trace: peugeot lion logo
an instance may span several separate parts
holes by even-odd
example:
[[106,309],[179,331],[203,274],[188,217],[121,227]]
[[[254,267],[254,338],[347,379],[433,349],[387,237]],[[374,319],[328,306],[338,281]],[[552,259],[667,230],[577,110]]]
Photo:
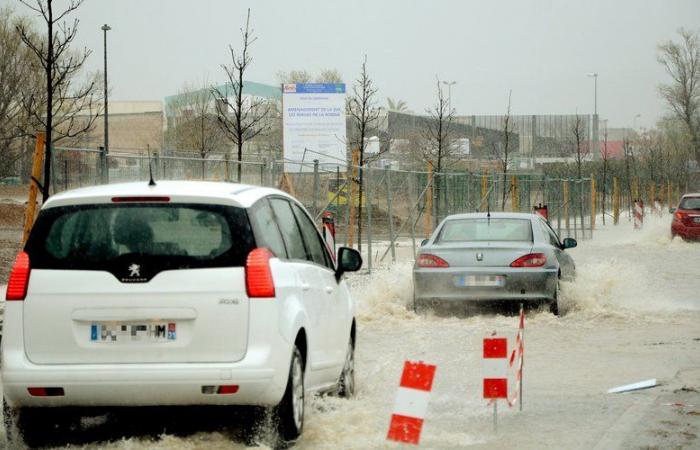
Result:
[[130,277],[140,277],[140,265],[133,263],[128,268]]
[[483,261],[483,253],[476,253],[476,257],[477,261]]

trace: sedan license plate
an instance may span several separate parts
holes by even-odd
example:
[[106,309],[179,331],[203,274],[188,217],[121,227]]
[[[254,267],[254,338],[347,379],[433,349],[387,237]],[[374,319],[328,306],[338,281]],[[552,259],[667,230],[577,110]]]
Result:
[[111,322],[107,323],[92,323],[90,329],[90,341],[100,343],[113,343],[136,342],[152,343],[161,342],[175,341],[177,336],[177,328],[176,323],[168,322],[133,323],[125,324]]
[[456,277],[455,282],[456,286],[471,287],[503,287],[505,284],[505,277],[501,275],[464,275]]

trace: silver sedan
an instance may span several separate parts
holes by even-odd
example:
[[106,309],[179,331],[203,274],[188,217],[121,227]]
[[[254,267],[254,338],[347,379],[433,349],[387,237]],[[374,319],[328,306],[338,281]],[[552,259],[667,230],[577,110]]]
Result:
[[573,279],[575,271],[574,261],[564,250],[578,245],[574,239],[567,238],[562,242],[547,221],[535,214],[519,213],[492,213],[453,214],[442,221],[429,239],[423,241],[413,269],[414,289],[414,305],[416,309],[440,305],[455,305],[467,301],[483,301],[498,300],[549,303],[551,312],[558,315],[559,279]]

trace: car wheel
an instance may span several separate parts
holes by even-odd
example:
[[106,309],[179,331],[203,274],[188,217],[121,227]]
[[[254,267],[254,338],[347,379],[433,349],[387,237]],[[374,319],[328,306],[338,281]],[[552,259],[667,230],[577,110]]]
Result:
[[301,354],[298,348],[295,345],[292,355],[287,386],[283,397],[280,403],[275,409],[275,414],[278,425],[278,429],[279,437],[285,442],[293,441],[299,437],[303,429],[305,400],[304,383],[304,367]]
[[7,443],[7,448],[21,448],[30,447],[30,448],[43,446],[55,436],[57,432],[63,430],[60,425],[59,421],[54,422],[55,417],[45,410],[32,408],[28,409],[12,408],[3,397],[3,421],[5,428],[5,439]]
[[338,387],[338,396],[345,398],[351,398],[355,393],[355,371],[354,348],[354,342],[350,339],[347,350],[345,362],[341,374]]
[[558,279],[557,282],[554,293],[553,300],[550,301],[549,306],[550,311],[553,315],[558,316],[560,315],[559,310],[560,287],[560,283]]

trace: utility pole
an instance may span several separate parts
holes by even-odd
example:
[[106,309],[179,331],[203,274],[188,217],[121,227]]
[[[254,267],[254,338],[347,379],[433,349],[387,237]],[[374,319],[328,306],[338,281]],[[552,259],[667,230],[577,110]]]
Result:
[[598,140],[598,125],[597,102],[597,81],[598,75],[597,71],[592,73],[588,73],[588,77],[593,77],[594,81],[594,113],[592,122],[591,127],[592,127],[591,138],[593,144],[594,150],[591,154],[595,158],[597,152],[599,155]]
[[109,152],[108,125],[108,86],[107,63],[107,31],[111,30],[111,26],[105,24],[100,28],[103,30],[104,40],[104,160],[102,178],[102,183],[109,183],[109,166],[107,156]]

